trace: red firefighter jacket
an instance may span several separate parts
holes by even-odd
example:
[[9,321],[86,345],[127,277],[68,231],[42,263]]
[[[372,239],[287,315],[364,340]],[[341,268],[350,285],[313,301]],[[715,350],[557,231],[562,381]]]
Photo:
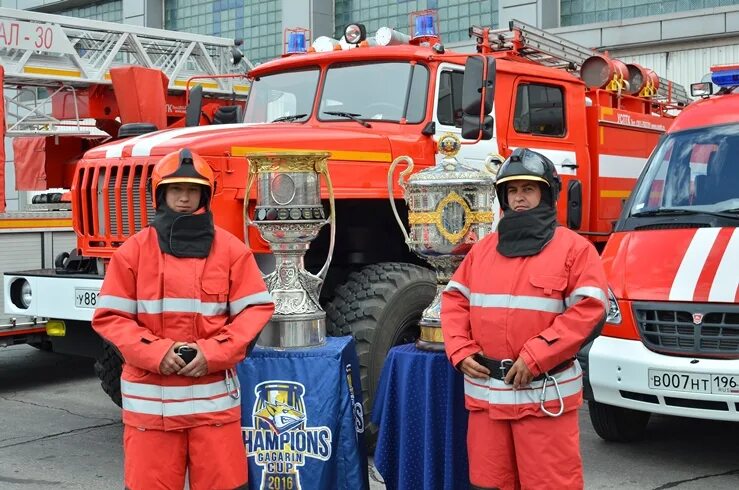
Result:
[[[604,319],[607,305],[607,288],[605,276],[598,254],[590,242],[567,228],[558,227],[550,243],[536,256],[509,258],[497,253],[498,233],[490,234],[472,248],[443,292],[441,320],[446,352],[454,367],[470,355],[480,352],[486,356],[498,360],[522,358],[535,377],[573,358],[584,341]],[[539,405],[543,398],[545,408],[555,414],[560,408],[560,396],[566,412],[576,408],[582,403],[582,372],[578,363],[574,362],[571,367],[554,375],[557,382],[534,381],[527,387],[516,390],[497,379],[478,379],[465,376],[465,403],[469,410],[488,410],[493,419],[516,419],[528,415],[545,416]]]
[[[274,306],[252,254],[245,244],[229,233],[217,227],[209,256],[205,258],[178,258],[160,251],[156,230],[148,227],[126,241],[113,256],[108,266],[93,320],[93,328],[118,349],[124,360],[121,384],[124,423],[147,429],[170,430],[235,421],[240,419],[238,380],[228,372],[245,356],[247,345],[256,338],[273,313]],[[208,374],[199,378],[159,374],[160,363],[175,341],[196,342],[207,362]]]

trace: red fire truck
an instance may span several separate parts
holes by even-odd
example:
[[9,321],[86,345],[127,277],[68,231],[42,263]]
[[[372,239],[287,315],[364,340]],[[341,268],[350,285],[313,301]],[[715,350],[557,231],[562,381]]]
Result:
[[[587,373],[586,391],[592,424],[599,435],[606,440],[629,441],[643,437],[651,413],[720,420],[739,421],[739,165],[739,93],[739,65],[712,67],[712,82],[691,85],[692,94],[704,97],[682,111],[652,154],[602,254],[610,285],[610,310],[603,334],[579,354]],[[717,95],[710,96],[714,86],[719,87]]]
[[[12,9],[0,8],[0,135],[8,144],[0,147],[0,272],[54,267],[55,257],[74,248],[78,239],[72,228],[71,203],[67,196],[75,174],[75,165],[88,149],[112,139],[135,135],[142,131],[185,125],[186,93],[188,83],[200,85],[203,91],[200,117],[204,121],[217,120],[234,109],[233,104],[243,104],[248,90],[244,73],[249,65],[231,39],[220,38]],[[50,348],[45,318],[16,309],[0,316],[0,347],[26,343],[42,348]],[[232,72],[235,77],[206,80],[201,77]],[[13,172],[5,175],[6,161],[12,162]],[[7,210],[5,189],[15,189],[8,197]],[[63,310],[57,310],[56,316],[64,316]]]
[[[353,334],[358,342],[363,387],[370,396],[375,390],[386,352],[394,345],[415,340],[421,311],[433,300],[436,276],[410,253],[394,223],[387,192],[387,171],[394,157],[410,155],[419,170],[434,165],[439,157],[435,141],[446,131],[462,136],[461,159],[480,166],[490,154],[502,161],[515,147],[530,147],[551,157],[563,178],[565,188],[558,212],[562,222],[599,243],[604,243],[650,152],[673,121],[671,114],[689,100],[683,90],[640,66],[630,66],[524,24],[513,21],[507,30],[470,27],[470,33],[477,41],[477,53],[448,52],[443,46],[434,12],[421,12],[411,17],[411,36],[383,27],[371,38],[362,25],[349,25],[343,39],[317,38],[308,50],[305,31],[291,31],[286,55],[250,70],[251,88],[243,122],[223,125],[213,124],[157,131],[99,146],[87,152],[77,165],[72,189],[74,225],[78,238],[74,274],[62,259],[59,270],[5,273],[5,309],[49,318],[48,332],[65,336],[52,337],[52,344],[81,345],[80,337],[92,335],[89,326],[107,260],[125,239],[146,225],[154,215],[145,185],[158,158],[184,146],[204,156],[215,170],[218,190],[212,203],[216,223],[242,238],[244,234],[243,208],[247,178],[246,154],[254,151],[305,150],[330,151],[329,168],[336,198],[336,246],[322,299],[327,310],[329,334]],[[105,390],[117,401],[120,361],[113,350],[106,347],[97,364]],[[317,270],[326,255],[329,231],[325,230],[312,244],[306,258],[306,268]],[[255,229],[247,230],[263,271],[271,270],[269,248]],[[481,100],[483,84],[490,95]],[[393,197],[403,199],[399,187]]]

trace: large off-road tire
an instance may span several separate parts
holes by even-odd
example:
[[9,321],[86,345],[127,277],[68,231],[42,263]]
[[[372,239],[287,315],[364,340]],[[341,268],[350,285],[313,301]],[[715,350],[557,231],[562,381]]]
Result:
[[632,442],[642,439],[646,430],[646,427],[651,415],[649,412],[645,412],[603,404],[592,400],[588,402],[589,412],[592,425],[597,434],[605,440],[616,442]]
[[116,349],[109,342],[104,342],[101,355],[96,360],[94,367],[95,372],[101,381],[101,386],[104,391],[117,406],[122,406],[120,379],[122,368],[122,360]]
[[423,311],[433,300],[436,288],[435,274],[430,270],[416,265],[405,263],[381,263],[367,266],[350,274],[344,283],[336,288],[331,299],[326,305],[328,335],[354,335],[360,365],[364,410],[368,439],[371,445],[376,436],[377,428],[369,424],[371,408],[387,352],[392,346],[415,341],[419,333],[418,322]]

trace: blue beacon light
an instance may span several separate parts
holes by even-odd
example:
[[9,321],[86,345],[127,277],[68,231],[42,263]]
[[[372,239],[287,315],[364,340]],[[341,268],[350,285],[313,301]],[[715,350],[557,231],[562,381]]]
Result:
[[723,87],[735,86],[739,85],[739,68],[733,68],[735,69],[717,71],[712,73],[711,79],[714,84]]
[[434,24],[434,17],[431,15],[423,15],[415,18],[415,30],[414,37],[435,37],[436,35]]
[[304,32],[291,32],[288,36],[288,43],[287,54],[304,53],[306,52],[306,40]]

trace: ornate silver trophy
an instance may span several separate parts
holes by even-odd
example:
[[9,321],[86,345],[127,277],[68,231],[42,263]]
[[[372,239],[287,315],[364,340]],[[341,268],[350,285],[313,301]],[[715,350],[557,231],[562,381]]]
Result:
[[[325,341],[325,322],[326,314],[319,305],[319,295],[330,264],[335,242],[335,209],[333,191],[327,164],[329,152],[282,151],[246,154],[249,164],[249,179],[247,185],[244,214],[247,228],[250,222],[247,210],[248,198],[254,179],[257,183],[257,195],[254,222],[263,238],[269,243],[275,259],[275,270],[264,278],[275,303],[275,312],[271,320],[263,330],[257,342],[260,346],[278,348],[289,348],[319,345]],[[331,226],[330,245],[326,262],[316,276],[304,269],[304,255],[323,226],[329,222]],[[320,192],[320,175],[325,176],[330,202],[330,217],[326,219]]]
[[[460,163],[455,157],[461,147],[460,139],[454,134],[446,133],[438,141],[439,152],[445,157],[437,166],[415,173],[405,183],[404,178],[414,169],[411,157],[401,156],[392,161],[388,175],[388,191],[394,214],[410,249],[433,266],[437,277],[437,289],[435,298],[424,311],[420,323],[420,336],[415,345],[420,349],[436,351],[444,349],[440,318],[441,308],[441,293],[455,271],[473,244],[491,231],[493,226],[494,174],[478,170]],[[404,191],[404,198],[409,208],[408,219],[410,226],[410,235],[406,230],[398,214],[393,195],[393,176],[396,165],[403,161],[407,162],[407,168],[399,174],[398,184]],[[491,157],[487,157],[486,167],[490,168]]]

